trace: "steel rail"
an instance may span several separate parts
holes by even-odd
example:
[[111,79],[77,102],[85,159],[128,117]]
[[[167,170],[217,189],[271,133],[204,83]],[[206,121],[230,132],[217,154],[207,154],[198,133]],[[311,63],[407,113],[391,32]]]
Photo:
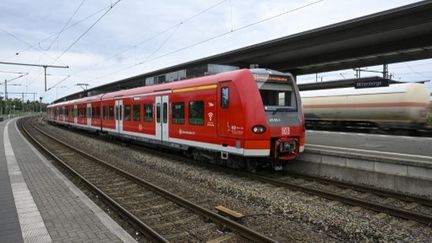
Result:
[[[23,123],[27,121],[20,121],[19,126],[26,136],[31,139],[31,142],[39,147],[43,152],[47,154],[64,167],[86,184],[89,187],[94,191],[102,196],[103,200],[107,202],[114,208],[130,219],[134,225],[139,227],[142,231],[140,232],[148,238],[156,242],[170,242],[130,212],[101,190],[95,185],[84,177],[70,166],[64,161],[52,152],[32,135],[28,130]],[[33,128],[37,129],[36,127]]]
[[126,177],[131,179],[140,184],[150,188],[155,192],[164,197],[184,207],[188,208],[204,217],[209,219],[214,222],[225,226],[231,230],[248,239],[257,242],[276,242],[276,241],[247,227],[213,212],[189,201],[174,194],[160,187],[142,179],[122,169],[108,163],[86,152],[72,146],[58,139],[36,127],[34,129],[55,141],[88,158],[110,168],[120,174]]
[[351,205],[359,206],[368,209],[379,212],[383,212],[398,217],[416,221],[428,225],[432,225],[432,216],[426,215],[421,214],[407,210],[378,203],[374,203],[366,200],[345,196],[335,193],[318,189],[311,188],[306,186],[299,185],[276,179],[265,176],[247,173],[247,176],[253,179],[278,186],[287,188],[292,190],[304,192],[310,194],[315,195],[332,200],[336,200]]
[[[369,192],[379,196],[392,197],[404,201],[417,203],[425,206],[432,207],[432,200],[428,199],[428,198],[412,195],[403,194],[384,189],[376,188],[364,185],[353,184],[353,183],[335,180],[315,176],[307,175],[303,175],[298,173],[290,172],[285,173],[290,176],[296,177],[308,180],[312,180],[334,185],[340,187],[348,188],[353,190],[362,192],[366,193]],[[278,178],[272,177],[270,177],[276,179]]]

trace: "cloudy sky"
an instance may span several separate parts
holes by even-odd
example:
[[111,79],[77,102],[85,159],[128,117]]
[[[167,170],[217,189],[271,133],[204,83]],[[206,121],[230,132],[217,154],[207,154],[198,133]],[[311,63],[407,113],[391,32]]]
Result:
[[[92,87],[150,71],[292,34],[416,2],[408,0],[289,0],[270,0],[266,1],[250,0],[216,0],[194,1],[190,0],[176,1],[161,0],[157,1],[135,0],[70,0],[66,1],[46,0],[33,1],[29,0],[0,0],[0,61],[56,65],[69,65],[68,69],[48,69],[48,92],[44,91],[42,68],[5,65],[0,65],[0,77],[1,81],[16,79],[8,83],[19,85],[7,87],[9,92],[37,92],[36,97],[43,97],[45,103],[81,90],[77,83],[85,83]],[[390,65],[390,70],[395,80],[412,81],[432,79],[432,59]],[[319,74],[320,79],[350,78],[354,77],[354,70],[342,70],[337,72]],[[299,82],[315,81],[315,75],[299,77]],[[34,96],[29,94],[25,98],[32,100]],[[10,96],[22,98],[19,93]],[[373,70],[381,67],[368,67]]]

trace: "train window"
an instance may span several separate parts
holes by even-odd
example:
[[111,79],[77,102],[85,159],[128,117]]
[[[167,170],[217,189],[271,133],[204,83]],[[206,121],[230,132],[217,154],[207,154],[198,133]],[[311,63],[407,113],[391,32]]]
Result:
[[160,123],[160,111],[161,107],[160,109],[160,103],[157,103],[156,114],[156,119],[157,123]]
[[94,114],[95,118],[100,119],[100,107],[95,107],[95,113]]
[[152,122],[153,120],[153,105],[151,104],[145,104],[144,107],[144,121],[147,122]]
[[124,120],[126,121],[130,121],[131,119],[131,105],[125,105],[124,108]]
[[103,106],[103,119],[106,120],[107,120],[109,116],[108,111],[108,107],[107,106]]
[[113,120],[114,120],[114,106],[109,106],[108,109],[108,119]]
[[266,110],[270,110],[275,109],[278,107],[282,107],[288,111],[294,111],[298,108],[295,106],[297,106],[294,93],[292,91],[268,90],[260,90],[261,97]]
[[185,103],[183,102],[174,102],[176,103],[172,103],[172,120],[173,124],[184,124],[185,122]]
[[204,123],[204,102],[202,101],[193,101],[189,102],[189,124],[192,125],[203,125]]
[[163,104],[163,123],[167,123],[167,104],[165,101]]
[[80,108],[79,111],[79,115],[77,115],[81,118],[85,118],[86,116],[86,109],[84,108]]
[[137,104],[133,105],[133,120],[136,121],[140,121],[140,109],[141,111],[140,106],[141,108],[140,104]]
[[227,87],[222,87],[221,90],[221,108],[228,108],[229,106],[229,88]]

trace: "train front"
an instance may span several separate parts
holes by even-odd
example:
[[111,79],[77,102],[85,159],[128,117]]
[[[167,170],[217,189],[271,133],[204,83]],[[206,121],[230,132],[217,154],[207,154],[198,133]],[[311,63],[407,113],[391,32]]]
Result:
[[253,127],[253,133],[259,132],[263,129],[269,129],[268,133],[271,141],[270,146],[270,155],[272,159],[273,167],[277,168],[284,165],[286,161],[295,159],[304,149],[305,137],[305,122],[298,88],[292,75],[271,70],[263,69],[252,69],[251,71],[256,81],[260,93],[267,122],[267,128],[263,127]]

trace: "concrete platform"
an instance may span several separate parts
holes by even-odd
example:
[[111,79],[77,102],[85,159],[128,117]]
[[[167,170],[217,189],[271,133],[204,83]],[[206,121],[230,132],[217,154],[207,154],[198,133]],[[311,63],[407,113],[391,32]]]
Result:
[[432,137],[419,137],[409,136],[387,135],[379,134],[357,133],[352,133],[332,131],[306,130],[306,143],[313,145],[320,145],[349,148],[367,150],[372,150],[382,152],[398,153],[425,156],[432,156]]
[[311,175],[328,177],[360,184],[370,185],[389,190],[432,198],[432,156],[418,155],[351,148],[321,145],[306,144],[304,153],[295,161],[288,166],[287,170]]
[[136,242],[133,238],[66,178],[31,145],[27,142],[17,129],[16,124],[17,119],[0,122],[0,129],[1,133],[0,140],[0,242]]

